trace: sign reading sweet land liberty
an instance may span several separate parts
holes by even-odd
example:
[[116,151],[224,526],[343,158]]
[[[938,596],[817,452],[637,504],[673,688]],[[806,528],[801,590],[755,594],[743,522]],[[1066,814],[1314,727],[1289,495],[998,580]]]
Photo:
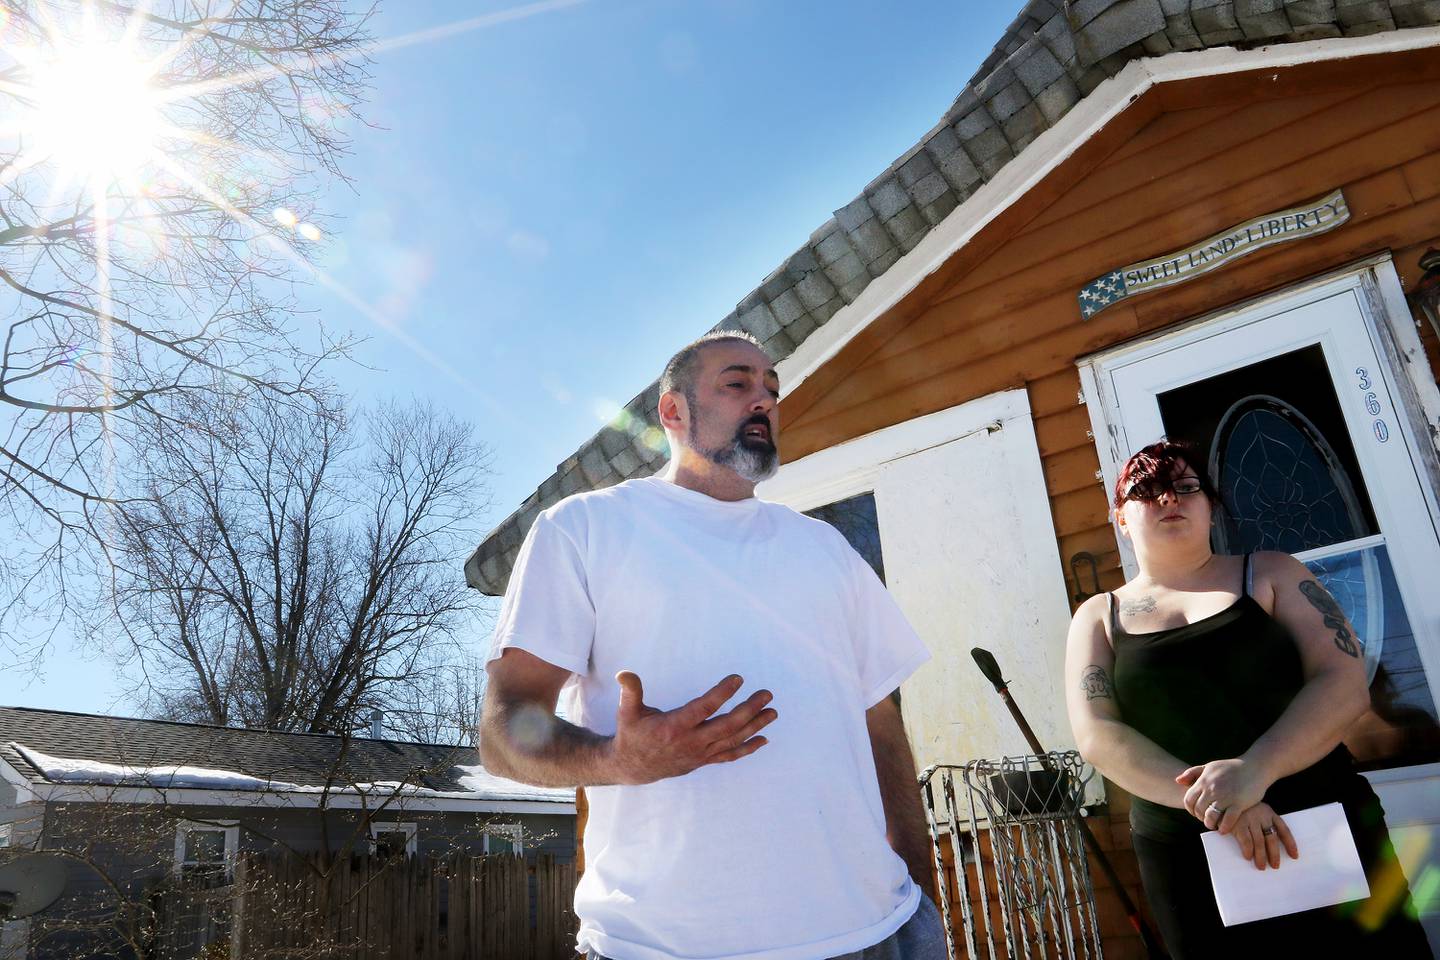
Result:
[[1298,207],[1260,217],[1233,227],[1183,250],[1114,270],[1084,286],[1078,296],[1082,317],[1086,319],[1127,297],[1186,281],[1269,246],[1326,232],[1346,222],[1351,214],[1341,191],[1337,190],[1328,196]]

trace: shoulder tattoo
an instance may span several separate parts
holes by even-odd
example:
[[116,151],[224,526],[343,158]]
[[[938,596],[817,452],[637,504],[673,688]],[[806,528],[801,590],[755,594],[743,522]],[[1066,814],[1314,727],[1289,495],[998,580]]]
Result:
[[1107,672],[1103,667],[1096,665],[1089,665],[1082,673],[1080,688],[1085,693],[1087,701],[1099,698],[1113,699],[1113,684]]
[[1157,602],[1153,596],[1148,595],[1135,599],[1128,599],[1120,602],[1120,613],[1127,615],[1131,615],[1139,613],[1153,613],[1157,608]]
[[1343,610],[1326,589],[1315,580],[1308,580],[1300,583],[1298,588],[1312,606],[1321,613],[1326,627],[1335,630],[1334,643],[1340,651],[1353,658],[1359,657],[1360,651],[1357,639],[1347,626]]

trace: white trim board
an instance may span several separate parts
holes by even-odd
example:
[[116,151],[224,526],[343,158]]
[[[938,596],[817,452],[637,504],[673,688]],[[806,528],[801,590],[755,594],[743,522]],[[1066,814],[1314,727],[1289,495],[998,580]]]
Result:
[[1031,417],[1026,390],[1016,389],[987,395],[951,408],[893,425],[819,451],[782,466],[777,476],[757,486],[756,495],[764,500],[782,502],[798,510],[807,510],[872,490],[877,476],[888,462],[979,432],[1001,430],[1008,421]]
[[1355,58],[1378,54],[1440,48],[1440,26],[1391,31],[1362,37],[1343,37],[1269,46],[1243,51],[1227,47],[1134,60],[1084,98],[1052,127],[1044,132],[923,238],[917,246],[866,287],[855,301],[845,306],[776,366],[783,386],[789,393],[840,352],[862,330],[889,311],[984,229],[1153,87],[1176,81]]
[[[1376,323],[1372,331],[1381,360],[1394,371],[1398,406],[1412,416],[1402,417],[1399,425],[1412,449],[1420,453],[1419,471],[1431,481],[1422,485],[1435,527],[1440,530],[1440,466],[1440,387],[1431,368],[1389,251],[1369,262],[1377,288],[1379,303],[1371,304]],[[1370,291],[1362,286],[1362,295]]]

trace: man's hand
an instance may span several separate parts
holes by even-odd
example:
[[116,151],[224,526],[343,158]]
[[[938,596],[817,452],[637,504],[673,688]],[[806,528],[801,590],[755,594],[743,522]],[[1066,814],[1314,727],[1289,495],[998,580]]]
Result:
[[1248,809],[1239,817],[1234,829],[1234,834],[1244,857],[1253,861],[1257,869],[1264,870],[1267,863],[1272,868],[1279,868],[1281,844],[1291,859],[1298,859],[1298,846],[1286,823],[1268,804],[1261,802]]
[[1184,798],[1185,809],[1204,823],[1207,828],[1229,835],[1242,814],[1261,801],[1272,782],[1257,765],[1242,759],[1221,759],[1187,769],[1175,778],[1177,783],[1188,788]]
[[643,784],[683,775],[705,765],[734,761],[753,753],[768,741],[757,733],[777,718],[777,711],[766,707],[773,697],[768,690],[759,690],[726,714],[713,716],[742,686],[743,678],[733,675],[721,681],[705,693],[674,710],[663,711],[644,705],[641,679],[633,672],[623,671],[615,676],[621,688],[617,720],[611,751],[618,784]]

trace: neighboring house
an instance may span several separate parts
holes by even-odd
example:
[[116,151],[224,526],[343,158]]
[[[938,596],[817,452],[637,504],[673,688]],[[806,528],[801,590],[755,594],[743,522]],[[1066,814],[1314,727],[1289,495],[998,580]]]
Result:
[[[110,927],[116,906],[144,896],[144,890],[169,874],[203,873],[219,880],[230,872],[239,851],[377,852],[383,855],[442,856],[451,853],[523,852],[528,859],[542,852],[570,862],[575,856],[574,791],[532,787],[491,775],[480,767],[474,748],[349,737],[273,732],[0,706],[0,846],[62,851],[72,862],[64,896],[45,916],[91,927],[76,936],[99,935]],[[5,946],[23,938],[7,924]]]
[[[1231,552],[1277,548],[1300,556],[1342,601],[1365,641],[1374,708],[1348,740],[1380,793],[1434,942],[1440,945],[1440,756],[1440,592],[1433,587],[1440,560],[1440,331],[1423,306],[1421,257],[1440,240],[1440,7],[1434,0],[1034,0],[1025,8],[940,123],[824,225],[716,326],[753,332],[780,362],[783,468],[759,495],[806,510],[825,509],[856,519],[879,548],[887,583],[936,656],[904,686],[904,715],[921,765],[1025,752],[1019,732],[967,654],[977,644],[994,651],[1041,740],[1055,748],[1071,744],[1062,689],[1063,638],[1073,605],[1120,584],[1136,568],[1108,520],[1108,492],[1124,457],[1165,434],[1197,442],[1232,495],[1219,546]],[[484,540],[465,567],[472,586],[500,594],[535,514],[564,496],[663,468],[652,383]],[[1101,907],[1107,950],[1133,951],[1123,919]],[[1123,792],[1105,784],[1117,845],[1127,848]],[[676,348],[702,330],[676,330]]]

